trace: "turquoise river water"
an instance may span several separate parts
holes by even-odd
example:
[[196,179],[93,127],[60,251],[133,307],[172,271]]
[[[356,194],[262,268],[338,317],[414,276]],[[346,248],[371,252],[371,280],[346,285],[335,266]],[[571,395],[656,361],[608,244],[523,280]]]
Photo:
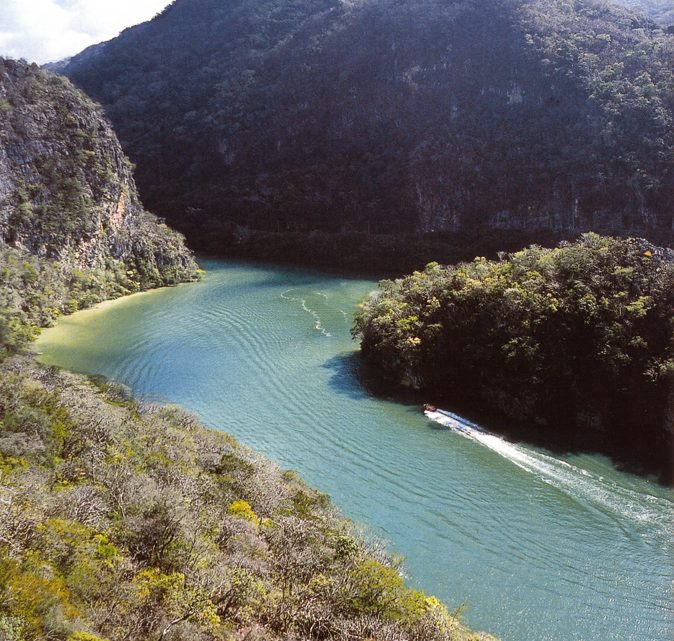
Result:
[[135,295],[63,318],[56,327],[44,332],[37,344],[43,361],[81,372],[102,374],[128,385],[138,394],[156,400],[176,402],[197,413],[206,424],[229,432],[285,467],[298,470],[308,482],[327,492],[346,514],[389,542],[391,550],[406,557],[405,567],[410,583],[442,598],[452,610],[467,602],[464,618],[470,626],[490,631],[506,641],[672,641],[674,637],[674,497],[670,491],[645,479],[621,473],[602,457],[584,455],[561,457],[473,430],[465,421],[463,433],[451,429],[455,419],[428,420],[418,407],[374,398],[359,383],[355,375],[357,346],[349,336],[355,303],[375,287],[374,282],[274,266],[204,260],[207,275],[202,282]]

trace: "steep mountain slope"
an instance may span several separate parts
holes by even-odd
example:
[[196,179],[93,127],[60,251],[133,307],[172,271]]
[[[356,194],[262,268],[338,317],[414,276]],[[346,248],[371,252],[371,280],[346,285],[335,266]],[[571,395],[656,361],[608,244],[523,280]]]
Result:
[[105,268],[117,263],[124,266],[133,280],[143,287],[174,282],[193,276],[195,264],[181,237],[144,211],[137,194],[129,161],[125,157],[114,133],[97,106],[71,85],[65,78],[45,73],[33,65],[0,59],[0,239],[7,244],[44,258],[59,260],[84,268]]
[[674,146],[672,127],[674,40],[651,22],[617,6],[593,0],[366,0],[354,3],[334,0],[260,1],[177,0],[159,16],[73,58],[64,72],[106,107],[131,158],[139,165],[138,180],[145,201],[163,211],[196,241],[218,248],[216,239],[236,236],[230,223],[272,231],[454,232],[481,229],[555,229],[571,235],[584,228],[617,232],[640,230],[663,242],[671,236]]
[[0,354],[17,350],[40,327],[50,322],[56,315],[140,289],[175,283],[197,277],[197,266],[182,237],[144,210],[137,196],[130,165],[101,110],[63,77],[53,76],[32,65],[0,58]]

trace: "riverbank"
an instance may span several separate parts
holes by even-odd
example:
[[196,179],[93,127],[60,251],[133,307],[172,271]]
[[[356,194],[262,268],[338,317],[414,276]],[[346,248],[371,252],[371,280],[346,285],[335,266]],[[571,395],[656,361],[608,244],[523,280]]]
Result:
[[[582,232],[563,232],[553,229],[495,229],[484,225],[458,232],[411,233],[394,229],[389,232],[360,230],[348,231],[309,229],[284,230],[256,229],[230,222],[222,222],[212,219],[194,221],[187,219],[174,222],[187,237],[192,248],[214,258],[259,261],[313,268],[348,270],[361,275],[366,274],[381,278],[401,275],[424,267],[429,262],[448,264],[472,260],[476,255],[494,259],[502,252],[517,251],[533,243],[545,247],[555,247],[561,240],[575,241]],[[651,241],[664,246],[674,247],[674,233],[662,231],[647,238]]]
[[277,231],[252,229],[231,223],[219,225],[211,220],[213,228],[206,222],[204,227],[180,226],[195,249],[217,258],[271,262],[308,268],[318,268],[332,270],[345,270],[361,275],[366,274],[375,277],[395,276],[420,268],[432,261],[451,263],[473,259],[477,254],[494,257],[501,251],[514,251],[535,241],[544,246],[554,246],[562,237],[558,232],[542,230],[535,231],[515,230],[506,232],[489,229],[478,229],[467,232],[409,233],[371,233],[363,231],[342,232],[314,231]]
[[43,365],[58,365],[58,359],[53,357],[53,353],[63,350],[76,349],[80,338],[79,333],[99,321],[103,321],[107,314],[146,301],[150,304],[153,298],[160,298],[167,289],[174,289],[179,290],[186,287],[190,287],[193,283],[181,283],[167,287],[163,287],[137,292],[98,302],[75,313],[59,316],[53,326],[42,328],[40,332],[27,347],[29,352]]
[[[358,379],[357,347],[350,337],[351,309],[377,284],[372,281],[296,268],[205,260],[206,276],[199,284],[157,291],[154,299],[134,297],[109,309],[109,313],[71,328],[78,338],[67,348],[46,354],[68,369],[103,375],[129,386],[140,398],[177,403],[198,415],[204,425],[224,430],[285,468],[296,469],[309,484],[328,493],[345,514],[391,544],[391,549],[405,556],[405,573],[413,587],[434,593],[453,610],[466,601],[465,624],[513,641],[567,641],[571,637],[602,641],[608,636],[669,641],[671,572],[672,493],[645,479],[618,472],[605,458],[583,454],[562,456],[524,446],[511,453],[507,446],[492,450],[425,419],[417,403],[373,397]],[[519,467],[524,454],[536,464]]]
[[0,400],[4,427],[0,435],[0,588],[7,596],[0,605],[0,628],[16,640],[29,636],[91,640],[151,637],[171,631],[198,639],[240,638],[273,640],[299,634],[304,638],[392,638],[412,641],[487,640],[493,637],[469,632],[435,599],[405,587],[395,562],[360,537],[353,526],[338,515],[326,496],[306,486],[294,473],[282,471],[229,436],[200,426],[195,418],[175,407],[136,403],[122,387],[40,366],[28,357],[14,357],[0,366]]

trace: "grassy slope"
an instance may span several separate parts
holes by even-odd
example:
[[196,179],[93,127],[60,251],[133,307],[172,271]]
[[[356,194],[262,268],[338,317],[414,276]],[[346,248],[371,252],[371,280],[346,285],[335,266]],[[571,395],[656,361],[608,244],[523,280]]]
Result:
[[488,638],[468,632],[435,599],[405,587],[391,560],[356,535],[351,525],[337,516],[325,496],[306,487],[293,473],[284,473],[225,434],[206,429],[178,408],[149,406],[134,402],[122,388],[40,366],[28,357],[12,357],[0,370],[0,637],[8,641],[58,639],[71,641],[165,639],[300,639],[463,640]]

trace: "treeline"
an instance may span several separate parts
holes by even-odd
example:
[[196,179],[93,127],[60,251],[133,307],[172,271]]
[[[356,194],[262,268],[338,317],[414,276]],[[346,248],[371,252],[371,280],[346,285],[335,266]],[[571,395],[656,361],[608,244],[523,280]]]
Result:
[[123,388],[38,366],[33,360],[16,356],[0,365],[0,638],[7,641],[243,640],[271,641],[283,639],[407,641],[486,641],[488,636],[470,633],[434,598],[405,587],[397,565],[375,544],[369,544],[335,513],[327,497],[305,486],[293,473],[281,471],[225,434],[201,427],[194,418],[174,407],[148,406],[134,402]]
[[529,432],[572,445],[590,447],[666,472],[670,463],[674,418],[674,253],[638,239],[616,239],[587,234],[578,241],[549,250],[534,246],[490,262],[482,258],[450,268],[431,263],[425,270],[396,281],[386,281],[361,305],[353,332],[361,338],[362,356],[389,380],[426,391],[427,395],[440,401],[486,406],[528,427]]

